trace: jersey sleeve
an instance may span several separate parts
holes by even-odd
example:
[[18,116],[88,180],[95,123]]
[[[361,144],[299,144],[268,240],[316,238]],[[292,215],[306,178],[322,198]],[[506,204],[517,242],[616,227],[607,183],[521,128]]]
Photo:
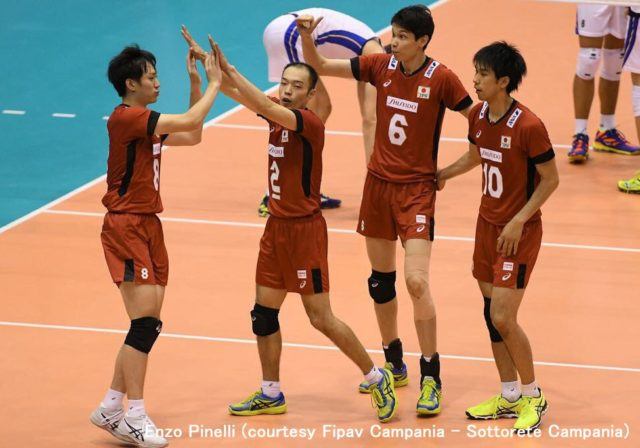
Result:
[[470,112],[467,118],[468,120],[468,141],[472,144],[477,146],[477,145],[474,133],[474,127],[478,120],[479,110],[482,106],[482,102],[473,107]]
[[320,138],[324,131],[324,125],[318,116],[309,110],[307,109],[294,109],[293,112],[296,117],[296,127],[295,132],[309,140],[315,140]]
[[555,154],[546,128],[540,120],[536,120],[535,122],[527,126],[523,131],[523,147],[528,157],[536,164],[544,163],[554,158]]
[[388,55],[384,54],[373,54],[351,58],[351,68],[354,78],[359,81],[368,82],[375,86],[379,83],[389,59]]
[[444,103],[447,108],[454,111],[461,111],[471,106],[473,102],[471,98],[456,74],[451,71],[450,69],[445,70],[443,96]]
[[141,107],[128,107],[123,112],[123,120],[122,124],[127,130],[127,135],[131,138],[142,138],[153,135],[160,115],[158,112]]

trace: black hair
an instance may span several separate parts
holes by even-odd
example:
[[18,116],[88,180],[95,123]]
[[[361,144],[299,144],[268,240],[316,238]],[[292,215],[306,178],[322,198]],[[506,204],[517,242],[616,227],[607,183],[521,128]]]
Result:
[[527,69],[524,58],[516,47],[504,41],[498,41],[482,48],[474,55],[473,62],[477,68],[493,70],[497,80],[505,76],[509,78],[509,83],[506,89],[508,94],[518,88],[522,81],[522,78],[526,75]]
[[139,80],[147,70],[147,63],[151,64],[155,69],[156,65],[156,57],[151,53],[141,49],[136,43],[126,47],[117,55],[110,60],[108,68],[108,78],[120,97],[126,96],[126,79]]
[[303,67],[307,69],[309,76],[310,84],[309,91],[315,88],[317,84],[319,78],[316,70],[310,65],[306,63],[302,62],[292,62],[287,64],[284,68],[282,72],[283,73],[290,67]]
[[404,7],[393,15],[390,23],[401,27],[409,31],[414,34],[416,40],[425,35],[429,37],[429,41],[425,47],[431,42],[435,27],[434,21],[430,10],[427,6],[420,4]]

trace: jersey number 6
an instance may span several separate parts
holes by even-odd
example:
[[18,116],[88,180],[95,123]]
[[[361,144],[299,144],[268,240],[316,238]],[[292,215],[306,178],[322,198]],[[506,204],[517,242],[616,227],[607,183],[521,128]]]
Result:
[[401,114],[397,113],[393,115],[390,121],[388,132],[388,136],[391,143],[398,146],[402,145],[405,141],[407,137],[405,131],[402,126],[407,126],[408,124],[405,116]]

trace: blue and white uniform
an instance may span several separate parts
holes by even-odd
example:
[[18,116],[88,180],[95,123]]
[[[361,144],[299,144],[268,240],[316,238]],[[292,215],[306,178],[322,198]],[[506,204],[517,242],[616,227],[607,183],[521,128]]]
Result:
[[577,9],[576,34],[587,37],[602,37],[610,34],[619,39],[624,39],[627,22],[627,6],[592,4],[578,4]]
[[268,57],[269,82],[280,82],[282,71],[289,62],[304,62],[300,37],[296,27],[295,17],[305,15],[311,15],[315,18],[322,16],[322,20],[312,34],[313,39],[320,54],[327,58],[348,59],[361,55],[366,42],[377,37],[373,30],[362,22],[348,15],[333,10],[322,8],[308,8],[277,17],[268,24],[263,34],[263,41]]
[[640,73],[640,40],[638,31],[640,20],[640,7],[636,6],[630,7],[630,15],[625,42],[624,55],[623,70],[634,73]]

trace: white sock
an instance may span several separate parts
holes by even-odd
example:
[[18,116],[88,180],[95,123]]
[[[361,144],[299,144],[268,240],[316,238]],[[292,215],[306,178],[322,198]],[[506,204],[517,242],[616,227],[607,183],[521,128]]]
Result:
[[512,382],[502,382],[501,385],[502,390],[501,395],[506,399],[511,402],[515,402],[521,395],[520,385],[518,381],[514,381]]
[[426,362],[430,362],[431,360],[431,356],[429,356],[423,355],[422,357]]
[[280,385],[280,381],[264,381],[263,379],[261,388],[263,394],[271,398],[276,398],[281,394]]
[[587,129],[588,121],[587,119],[575,119],[575,134],[585,134],[587,133]]
[[127,416],[132,417],[139,417],[146,414],[144,403],[144,399],[137,400],[128,400],[128,407]]
[[535,380],[532,383],[524,385],[523,383],[522,388],[522,395],[526,396],[535,397],[539,397],[540,395],[540,390]]
[[378,383],[382,378],[383,376],[379,369],[375,366],[374,365],[370,372],[365,375],[365,381],[370,384],[374,383]]
[[600,124],[600,129],[601,131],[605,131],[616,128],[615,118],[615,115],[601,115]]
[[110,410],[115,410],[121,407],[125,393],[117,391],[110,388],[107,392],[101,403],[101,406]]

